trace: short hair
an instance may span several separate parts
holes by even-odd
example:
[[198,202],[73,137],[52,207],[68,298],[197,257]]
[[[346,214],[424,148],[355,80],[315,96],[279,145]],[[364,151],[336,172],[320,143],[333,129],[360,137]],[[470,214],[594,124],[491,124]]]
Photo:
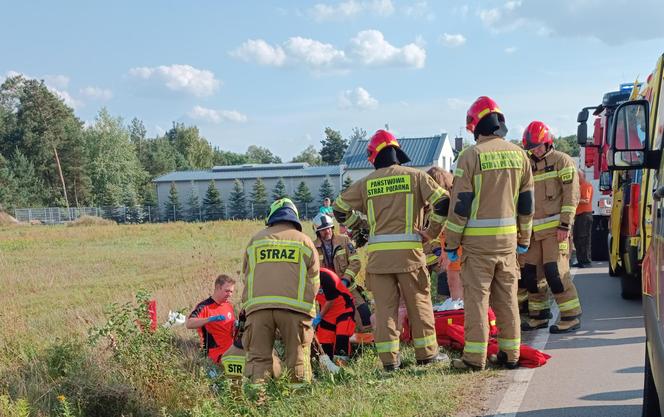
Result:
[[433,178],[436,182],[436,183],[447,191],[451,191],[454,177],[451,173],[437,166],[432,166],[426,173]]
[[227,283],[230,284],[236,284],[236,280],[233,278],[225,274],[221,274],[216,278],[215,283],[215,287],[220,287]]
[[327,197],[322,201],[327,202],[331,202],[331,199]]

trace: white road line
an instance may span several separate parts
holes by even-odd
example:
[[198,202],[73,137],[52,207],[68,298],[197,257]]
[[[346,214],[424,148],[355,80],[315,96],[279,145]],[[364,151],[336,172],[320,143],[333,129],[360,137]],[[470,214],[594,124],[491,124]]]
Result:
[[[537,368],[520,368],[513,373],[513,379],[506,391],[494,415],[502,417],[516,417],[527,391],[530,382]],[[544,350],[550,335],[549,331],[542,329],[537,334],[530,345],[534,348],[540,350]],[[559,310],[557,304],[552,299],[551,306],[551,312],[553,317],[557,322],[559,314]],[[577,269],[575,268],[570,270],[570,276],[573,281]]]

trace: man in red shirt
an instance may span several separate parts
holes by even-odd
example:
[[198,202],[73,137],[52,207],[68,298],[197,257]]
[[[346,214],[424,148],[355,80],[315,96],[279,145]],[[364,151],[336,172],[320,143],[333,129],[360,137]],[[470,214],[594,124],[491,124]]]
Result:
[[228,301],[234,292],[235,286],[235,279],[223,274],[218,276],[215,282],[214,292],[211,297],[199,303],[189,316],[186,322],[187,329],[197,329],[201,340],[201,347],[209,358],[216,363],[220,361],[222,355],[229,349],[233,342],[233,335],[235,316],[233,305]]
[[578,175],[580,187],[580,197],[576,212],[573,233],[573,237],[576,253],[577,263],[572,266],[582,268],[591,267],[591,261],[590,257],[591,249],[591,236],[593,220],[593,210],[592,205],[593,191],[592,184],[587,181],[582,170],[578,170]]

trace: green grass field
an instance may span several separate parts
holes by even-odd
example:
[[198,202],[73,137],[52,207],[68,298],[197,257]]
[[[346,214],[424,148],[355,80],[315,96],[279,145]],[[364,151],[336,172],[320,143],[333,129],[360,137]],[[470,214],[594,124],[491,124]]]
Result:
[[[139,291],[144,290],[157,300],[159,321],[164,322],[169,310],[189,311],[195,304],[209,295],[213,278],[223,272],[240,277],[241,252],[249,237],[263,226],[258,222],[215,222],[199,224],[176,223],[155,225],[70,227],[58,226],[15,226],[0,230],[0,417],[57,415],[64,416],[212,416],[229,415],[292,416],[451,416],[472,397],[474,391],[467,388],[480,385],[493,373],[455,374],[443,366],[424,369],[412,366],[389,376],[380,371],[380,365],[373,351],[364,352],[343,374],[332,376],[320,374],[317,382],[303,392],[293,393],[279,380],[268,386],[267,403],[260,405],[241,395],[223,379],[210,380],[204,371],[209,365],[198,355],[196,334],[181,327],[149,334],[136,332],[134,319],[141,318],[140,309],[130,305]],[[405,348],[405,364],[413,364],[412,350]],[[99,341],[93,345],[89,336],[96,329]],[[235,302],[242,292],[239,284]]]

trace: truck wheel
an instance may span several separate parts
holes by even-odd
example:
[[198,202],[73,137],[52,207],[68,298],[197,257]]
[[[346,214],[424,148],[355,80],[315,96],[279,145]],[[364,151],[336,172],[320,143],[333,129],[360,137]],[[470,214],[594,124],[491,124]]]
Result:
[[640,274],[636,275],[623,274],[621,277],[621,297],[626,300],[640,299],[642,294],[641,289],[641,279]]
[[657,390],[654,381],[650,364],[647,346],[646,349],[645,361],[644,384],[643,405],[642,410],[642,417],[662,417]]

